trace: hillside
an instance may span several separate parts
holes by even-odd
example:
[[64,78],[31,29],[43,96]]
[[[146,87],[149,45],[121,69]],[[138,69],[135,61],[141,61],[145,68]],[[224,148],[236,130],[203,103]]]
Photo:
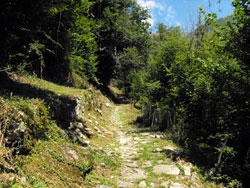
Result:
[[225,26],[218,23],[230,18],[217,19],[216,13],[208,13],[200,7],[195,31],[188,36],[183,32],[184,28],[158,23],[156,27],[157,33],[153,34],[149,21],[154,21],[149,10],[145,9],[146,2],[160,10],[161,6],[157,6],[148,1],[122,0],[105,1],[101,0],[53,0],[33,1],[1,0],[0,5],[1,24],[0,31],[0,153],[0,183],[2,187],[138,187],[166,187],[170,188],[185,187],[247,187],[250,183],[250,73],[250,19],[249,14],[250,4],[239,0],[232,1],[233,10],[232,21]]
[[156,132],[152,129],[146,128],[139,128],[140,124],[136,123],[136,117],[142,114],[128,104],[114,104],[94,88],[78,89],[62,86],[30,76],[19,76],[12,74],[5,76],[9,83],[1,88],[0,108],[1,114],[1,160],[0,164],[1,170],[0,176],[1,182],[1,187],[80,187],[162,187],[207,187],[215,187],[215,184],[202,182],[198,175],[200,170],[183,156],[182,150],[160,132]]
[[[107,181],[106,173],[118,167],[118,162],[117,158],[110,158],[103,150],[99,150],[99,145],[105,144],[107,149],[111,148],[111,142],[113,133],[110,130],[108,118],[110,112],[111,104],[108,99],[92,88],[85,90],[72,88],[58,85],[30,76],[23,76],[19,77],[13,73],[10,77],[6,77],[5,83],[8,78],[8,85],[1,85],[1,111],[1,159],[1,187],[89,187],[98,180]],[[93,177],[89,176],[86,180],[86,175],[91,173],[94,170]],[[102,163],[107,165],[105,168]]]

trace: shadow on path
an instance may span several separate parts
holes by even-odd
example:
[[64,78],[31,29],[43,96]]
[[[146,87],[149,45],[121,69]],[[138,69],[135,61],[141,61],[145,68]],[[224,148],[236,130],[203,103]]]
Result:
[[116,104],[129,104],[129,100],[126,96],[125,94],[120,94],[116,93],[109,88],[110,87],[105,86],[101,88],[100,89],[104,96],[105,95],[107,97]]

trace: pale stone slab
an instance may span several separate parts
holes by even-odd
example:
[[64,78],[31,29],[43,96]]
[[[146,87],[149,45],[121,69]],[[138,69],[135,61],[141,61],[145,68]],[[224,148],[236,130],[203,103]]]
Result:
[[150,142],[149,140],[144,140],[138,143],[142,144],[146,144]]
[[134,170],[133,171],[133,172],[125,177],[126,179],[130,180],[134,180],[143,179],[147,178],[147,177],[144,172],[144,171],[140,169],[136,169]]
[[135,185],[133,183],[129,182],[118,181],[117,183],[119,188],[125,188],[132,187]]
[[153,172],[156,173],[160,174],[162,173],[170,175],[179,175],[180,171],[178,167],[174,165],[157,165],[153,168]]
[[174,183],[172,182],[170,186],[170,188],[186,188],[187,186],[183,184],[178,183]]
[[145,181],[143,181],[139,183],[139,187],[142,188],[147,188],[147,185]]
[[138,137],[136,137],[132,138],[136,141],[140,141],[142,139]]
[[149,132],[144,132],[140,134],[143,136],[150,136],[152,134]]
[[166,146],[162,149],[174,151],[178,150],[178,148],[173,146]]
[[150,161],[146,161],[143,165],[144,168],[147,168],[152,166],[152,162]]
[[160,184],[160,185],[165,188],[168,188],[169,187],[169,183],[171,182],[167,181]]
[[187,176],[191,176],[191,168],[187,166],[182,166],[184,170],[184,174]]
[[128,143],[128,142],[127,138],[121,138],[120,140],[120,144],[123,145]]
[[124,165],[131,168],[135,168],[138,167],[137,163],[135,162],[131,163],[125,163]]
[[109,186],[103,185],[97,185],[96,188],[111,188]]

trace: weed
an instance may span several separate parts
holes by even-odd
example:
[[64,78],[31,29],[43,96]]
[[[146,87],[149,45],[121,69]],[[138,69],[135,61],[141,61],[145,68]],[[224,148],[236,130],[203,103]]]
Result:
[[40,178],[32,177],[30,183],[30,185],[34,188],[48,188],[48,187],[52,188],[52,186],[48,186],[48,183],[46,181],[42,181]]
[[61,162],[65,161],[65,157],[60,153],[56,151],[52,150],[49,150],[49,153],[52,157],[53,158],[59,162]]
[[94,161],[98,161],[99,163],[103,163],[108,167],[114,170],[120,167],[120,164],[110,157],[104,153],[92,152],[91,153],[92,157],[93,155]]
[[14,184],[14,186],[13,184],[11,188],[24,188],[23,185],[18,184]]
[[85,176],[89,173],[90,173],[93,168],[93,164],[90,160],[89,162],[84,161],[78,161],[76,165],[80,171],[82,177],[85,178]]
[[184,167],[180,165],[177,164],[177,168],[178,167],[180,171],[180,175],[185,175]]
[[98,176],[97,174],[96,176],[96,171],[92,171],[91,173],[86,176],[87,185],[91,187],[95,187],[97,184],[100,185],[109,186],[113,185],[113,186],[115,185],[114,182],[107,178]]

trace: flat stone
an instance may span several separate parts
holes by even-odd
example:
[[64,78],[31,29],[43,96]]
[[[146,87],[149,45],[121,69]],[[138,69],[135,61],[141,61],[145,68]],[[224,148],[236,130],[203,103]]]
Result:
[[183,184],[177,183],[172,182],[170,186],[170,188],[186,188],[187,186]]
[[131,163],[125,163],[124,165],[131,168],[135,168],[138,167],[137,163],[135,162]]
[[152,162],[150,161],[146,161],[143,165],[144,168],[147,168],[152,166]]
[[125,188],[132,187],[135,185],[133,183],[129,182],[118,181],[117,184],[119,188]]
[[178,167],[174,165],[157,165],[153,168],[153,172],[156,173],[160,174],[162,173],[170,175],[179,175],[180,171]]
[[182,166],[182,167],[184,170],[184,174],[187,176],[191,176],[191,168],[187,166]]
[[96,188],[111,188],[109,186],[103,185],[97,185]]
[[167,181],[162,183],[159,185],[165,188],[168,188],[170,183],[171,182]]
[[174,151],[178,150],[178,148],[173,146],[166,146],[162,149]]
[[146,182],[145,181],[141,181],[143,182],[140,182],[138,186],[142,188],[146,188],[147,186]]
[[120,140],[120,144],[124,145],[125,144],[129,141],[125,138],[126,139],[122,138]]
[[143,136],[148,136],[152,134],[148,132],[144,132],[140,134]]
[[137,137],[132,138],[136,141],[138,141],[142,139],[138,137]]
[[139,169],[134,169],[132,173],[126,176],[125,178],[129,180],[134,180],[143,179],[147,178],[147,177],[144,172],[143,170]]

